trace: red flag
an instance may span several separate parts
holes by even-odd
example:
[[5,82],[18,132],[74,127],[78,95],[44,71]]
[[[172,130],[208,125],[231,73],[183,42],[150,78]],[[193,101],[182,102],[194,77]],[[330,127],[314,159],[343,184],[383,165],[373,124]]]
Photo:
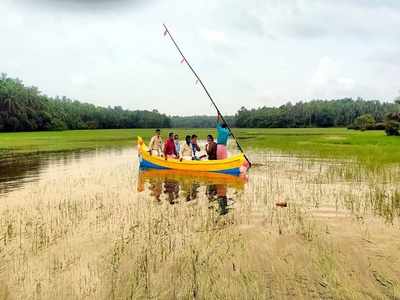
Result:
[[182,59],[180,63],[184,63],[185,62],[185,58],[182,58]]
[[168,31],[166,30],[165,30],[163,35],[166,36]]

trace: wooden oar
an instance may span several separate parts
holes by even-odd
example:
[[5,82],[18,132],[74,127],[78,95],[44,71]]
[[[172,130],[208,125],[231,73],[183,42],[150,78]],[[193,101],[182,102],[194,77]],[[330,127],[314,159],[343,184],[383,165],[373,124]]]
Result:
[[236,143],[238,148],[243,154],[250,167],[252,165],[250,161],[244,152],[242,148],[225,119],[214,101],[204,84],[198,75],[188,61],[173,37],[165,24],[163,24],[163,25],[165,29],[164,35],[168,34],[168,35],[179,52],[182,57],[182,62],[186,62],[187,65],[203,88],[205,92],[211,101],[211,102],[215,108],[218,114],[227,127],[231,136],[232,136]]

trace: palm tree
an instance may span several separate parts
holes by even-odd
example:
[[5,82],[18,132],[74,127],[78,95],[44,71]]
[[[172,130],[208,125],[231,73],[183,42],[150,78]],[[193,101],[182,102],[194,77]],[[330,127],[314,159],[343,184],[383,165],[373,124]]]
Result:
[[18,110],[22,108],[21,105],[21,100],[16,93],[15,88],[16,88],[15,84],[16,83],[11,80],[7,80],[4,93],[3,96],[2,103],[3,109],[5,109],[8,113],[12,114],[16,114]]
[[[400,95],[394,99],[394,101],[395,103],[400,105]],[[400,89],[399,92],[400,94]]]

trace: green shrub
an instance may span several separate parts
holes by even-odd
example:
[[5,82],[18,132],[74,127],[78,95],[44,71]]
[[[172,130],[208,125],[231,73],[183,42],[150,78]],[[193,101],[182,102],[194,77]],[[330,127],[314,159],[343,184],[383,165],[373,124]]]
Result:
[[368,130],[375,130],[375,124],[376,122],[374,117],[370,114],[365,114],[356,118],[352,124],[347,127],[348,129],[361,130],[361,131]]
[[386,115],[385,122],[385,131],[388,136],[392,136],[394,135],[398,136],[400,133],[399,134],[400,126],[400,112],[394,112]]

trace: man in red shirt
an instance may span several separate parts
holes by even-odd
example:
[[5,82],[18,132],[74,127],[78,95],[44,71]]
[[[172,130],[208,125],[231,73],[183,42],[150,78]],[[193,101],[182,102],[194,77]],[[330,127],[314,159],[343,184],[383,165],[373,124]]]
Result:
[[174,135],[171,131],[171,133],[169,133],[169,138],[165,141],[164,146],[164,156],[167,161],[167,158],[177,158],[178,156],[175,145],[174,140]]

